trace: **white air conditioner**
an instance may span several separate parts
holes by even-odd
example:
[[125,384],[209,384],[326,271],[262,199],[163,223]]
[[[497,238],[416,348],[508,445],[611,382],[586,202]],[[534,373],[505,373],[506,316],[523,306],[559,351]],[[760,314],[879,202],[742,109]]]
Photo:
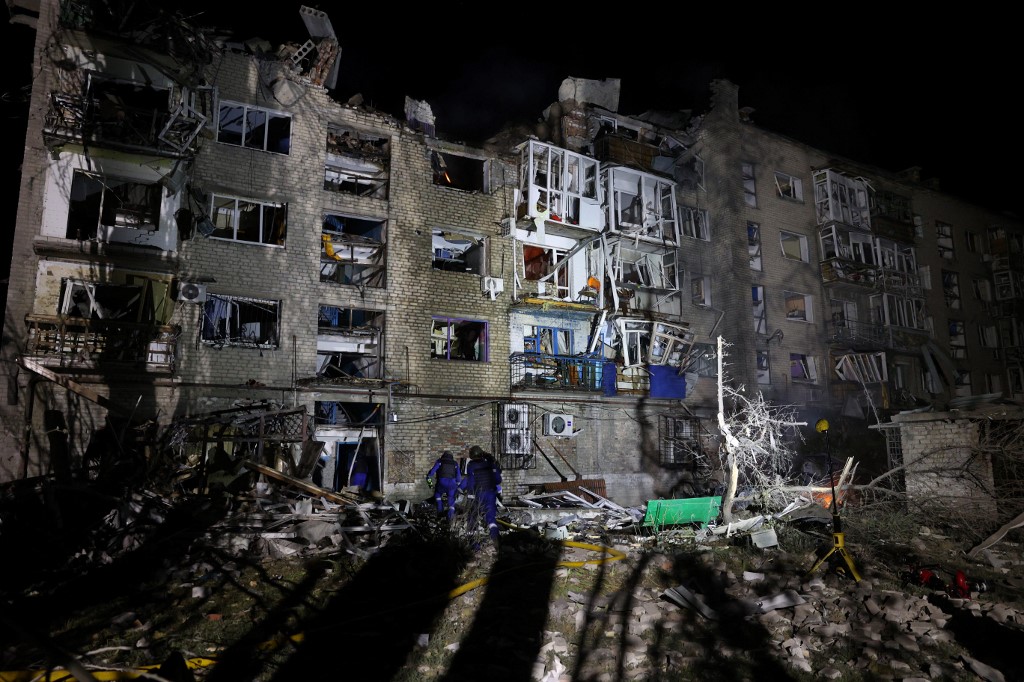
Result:
[[521,429],[529,427],[529,404],[508,403],[500,405],[500,426],[504,429]]
[[201,303],[207,301],[207,289],[205,284],[200,284],[189,282],[181,282],[178,287],[177,300],[181,302]]
[[573,426],[574,424],[574,415],[558,413],[546,413],[543,418],[543,435],[548,436],[571,437],[575,435]]
[[482,293],[490,295],[493,301],[498,294],[504,291],[504,282],[502,278],[486,276],[481,278],[481,289]]
[[502,431],[502,445],[504,454],[522,455],[531,454],[532,449],[531,435],[529,429],[506,429]]

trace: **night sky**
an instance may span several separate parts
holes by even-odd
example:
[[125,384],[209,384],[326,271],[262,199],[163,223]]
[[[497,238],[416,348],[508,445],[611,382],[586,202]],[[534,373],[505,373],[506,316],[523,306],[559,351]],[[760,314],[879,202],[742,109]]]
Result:
[[[938,177],[942,191],[981,205],[1017,212],[1017,168],[1023,152],[1018,107],[1017,39],[1000,39],[1015,23],[998,17],[931,16],[924,25],[900,26],[862,11],[812,27],[806,20],[779,22],[780,16],[746,17],[739,31],[719,18],[693,12],[677,16],[679,4],[645,3],[629,14],[625,9],[580,12],[559,5],[498,9],[486,4],[452,2],[411,8],[373,3],[323,5],[341,42],[340,70],[334,97],[343,103],[358,92],[371,107],[403,119],[404,96],[427,101],[435,112],[438,135],[475,145],[510,123],[534,123],[556,98],[559,84],[566,77],[621,79],[620,113],[629,115],[655,110],[706,112],[711,81],[721,77],[739,84],[740,107],[752,107],[755,124],[840,156],[893,172],[920,165],[923,178]],[[301,2],[282,1],[240,13],[238,5],[191,1],[161,6],[196,15],[196,22],[231,29],[238,41],[260,36],[275,45],[283,41],[303,42],[309,37],[298,11]],[[13,167],[20,159],[25,107],[17,89],[30,81],[31,29],[5,23],[2,30],[8,56],[0,115],[11,126],[4,157]],[[396,23],[411,27],[399,32],[388,32]],[[6,216],[14,219],[14,202],[9,201]],[[17,188],[7,179],[8,194]]]

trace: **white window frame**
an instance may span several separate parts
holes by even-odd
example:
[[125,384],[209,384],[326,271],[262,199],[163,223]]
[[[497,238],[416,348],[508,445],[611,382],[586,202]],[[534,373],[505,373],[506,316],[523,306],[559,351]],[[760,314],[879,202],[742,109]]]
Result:
[[748,246],[748,252],[750,268],[757,271],[763,271],[762,249],[761,236],[761,228],[759,223],[748,221],[747,224]]
[[701,209],[685,206],[680,207],[682,222],[682,232],[684,236],[705,241],[710,241],[709,215],[707,209]]
[[[212,194],[209,207],[209,215],[215,229],[208,237],[212,239],[276,248],[283,248],[287,237],[288,221],[287,204],[259,200],[223,194]],[[258,209],[257,240],[238,238],[242,213]],[[284,216],[284,231],[280,237],[280,244],[269,241],[275,239],[275,224],[267,224],[268,210],[275,218],[280,211]],[[251,205],[257,207],[253,209],[246,208]]]
[[[800,353],[796,353],[790,352],[790,379],[795,382],[802,383],[817,383],[816,360],[814,356]],[[794,367],[798,367],[801,376],[794,376]]]
[[793,201],[803,201],[802,180],[798,177],[779,171],[775,171],[774,175],[777,197]]
[[[221,100],[218,107],[217,142],[228,145],[285,155],[289,154],[291,149],[292,125],[291,114],[281,111],[225,100]],[[270,127],[269,122],[273,119],[288,119],[288,149],[284,151],[267,148],[270,141]],[[226,109],[241,110],[243,123],[241,132],[235,133],[241,136],[241,142],[237,143],[223,139],[225,114]],[[251,124],[252,117],[258,115],[264,115],[262,140],[247,140],[247,130]]]
[[758,208],[757,197],[755,164],[744,162],[741,165],[741,174],[744,193],[744,197],[746,205],[754,208]]
[[[799,292],[783,291],[786,309],[786,319],[789,321],[809,323],[814,323],[813,307],[814,299],[812,295],[804,294]],[[796,304],[798,300],[802,303],[802,307]],[[802,315],[798,313],[802,311]]]
[[[790,260],[795,260],[806,263],[810,261],[808,238],[804,235],[784,230],[780,230],[780,247],[783,258]],[[795,242],[796,247],[799,251],[798,255],[791,252],[793,250],[787,248],[787,244],[791,244]]]
[[711,307],[712,303],[711,280],[710,276],[700,275],[691,275],[691,298],[692,302],[695,306],[707,308]]
[[752,307],[754,325],[754,329],[757,334],[767,334],[766,315],[765,286],[752,286]]

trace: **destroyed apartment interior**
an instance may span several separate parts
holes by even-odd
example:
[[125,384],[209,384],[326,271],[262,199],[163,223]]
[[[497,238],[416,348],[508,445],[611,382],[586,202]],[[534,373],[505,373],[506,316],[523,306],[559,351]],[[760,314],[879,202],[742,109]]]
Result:
[[[324,612],[275,621],[251,605],[250,633],[184,655],[185,677],[174,677],[166,624],[152,627],[134,653],[88,659],[71,615],[89,589],[57,586],[105,570],[142,586],[144,557],[190,590],[178,612],[265,561],[332,567],[309,583],[346,574],[345,594],[366,611],[400,609],[411,566],[423,566],[423,585],[450,595],[442,603],[416,606],[380,655],[386,675],[353,663],[362,679],[481,679],[488,662],[467,644],[504,625],[498,610],[453,648],[432,628],[467,599],[484,611],[491,593],[516,601],[496,565],[547,563],[546,578],[523,587],[548,609],[549,582],[569,581],[561,617],[580,638],[559,649],[552,625],[523,611],[509,628],[509,680],[680,679],[681,671],[723,672],[707,650],[687,656],[611,643],[613,664],[583,635],[598,610],[604,627],[647,637],[659,617],[682,629],[783,618],[792,635],[773,647],[772,665],[813,680],[836,668],[819,661],[833,639],[799,613],[813,600],[848,593],[883,604],[870,620],[843,619],[844,637],[898,611],[882,599],[884,576],[919,594],[932,587],[957,607],[982,603],[997,580],[1021,605],[980,606],[998,627],[1024,638],[1024,580],[1017,531],[1024,523],[1024,221],[946,193],[916,167],[893,172],[760,128],[737,83],[711,79],[704,108],[621,113],[622,81],[566,76],[532,125],[508,125],[483,141],[456,140],[428,101],[405,96],[403,111],[382,112],[336,84],[347,67],[342,13],[304,5],[268,12],[265,21],[291,24],[295,36],[280,46],[144,2],[8,0],[13,28],[31,38],[33,67],[18,190],[4,318],[0,540],[13,565],[5,572],[11,616],[0,679],[87,679],[107,669],[160,672],[164,679],[287,679],[316,670],[316,650],[336,643]],[[614,621],[636,605],[588,602],[573,580],[627,571],[654,584],[646,626]],[[460,487],[445,518],[433,468],[449,452],[467,482],[477,447],[499,474],[490,538],[478,491]],[[908,679],[998,679],[1022,668],[1009,658],[974,649],[945,666],[910,675],[892,650],[862,668],[885,664]],[[901,519],[917,549],[956,545],[944,560],[966,571],[914,567],[879,518]],[[717,552],[755,559],[730,582],[729,606],[694,576],[715,576]],[[943,627],[917,596],[925,623],[903,628],[924,640]],[[392,623],[374,616],[339,631],[356,637]],[[483,558],[495,560],[489,576],[462,580]],[[134,611],[117,629],[120,642],[145,618]],[[159,553],[170,544],[183,568]]]

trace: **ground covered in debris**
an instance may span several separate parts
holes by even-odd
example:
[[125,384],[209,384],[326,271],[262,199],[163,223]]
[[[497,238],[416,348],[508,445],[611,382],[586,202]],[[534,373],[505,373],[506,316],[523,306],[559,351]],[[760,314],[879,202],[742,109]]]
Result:
[[[1024,679],[1024,589],[1020,546],[1014,530],[973,561],[957,528],[928,528],[899,515],[847,514],[846,545],[862,580],[856,581],[841,561],[810,570],[833,539],[820,514],[771,524],[777,542],[757,547],[748,533],[675,526],[658,530],[622,522],[621,515],[576,515],[570,508],[559,523],[530,523],[530,509],[511,506],[502,511],[502,536],[496,544],[470,533],[461,514],[452,526],[438,519],[430,504],[389,504],[379,499],[346,505],[258,490],[247,495],[171,497],[84,485],[37,483],[4,489],[0,507],[3,596],[0,680],[29,680],[47,670],[64,671],[49,679],[87,679],[101,671],[122,671],[124,680],[146,669],[167,680],[293,680],[328,676],[362,680],[676,680],[680,679],[1005,680]],[[964,571],[967,597],[956,591],[956,570]]]

